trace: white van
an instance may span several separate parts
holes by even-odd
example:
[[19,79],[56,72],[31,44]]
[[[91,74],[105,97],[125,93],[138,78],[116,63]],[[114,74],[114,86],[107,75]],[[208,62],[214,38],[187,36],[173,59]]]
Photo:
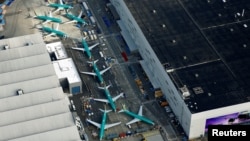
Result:
[[94,36],[92,35],[90,35],[90,40],[94,40]]
[[95,33],[94,35],[93,35],[95,40],[97,40],[97,37]]
[[73,100],[70,100],[72,110],[75,111],[76,110]]

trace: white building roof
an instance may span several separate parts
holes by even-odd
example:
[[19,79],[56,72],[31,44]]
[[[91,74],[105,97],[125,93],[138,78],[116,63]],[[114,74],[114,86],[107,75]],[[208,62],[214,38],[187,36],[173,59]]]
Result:
[[[27,35],[16,37],[11,38],[1,39],[0,46],[2,50],[4,45],[9,45],[10,48],[16,48],[25,46],[29,45],[33,44],[31,45],[42,44],[40,43],[45,44],[42,37],[40,33],[36,33],[36,34]],[[25,53],[24,51],[23,53]]]
[[[43,91],[36,91],[31,93],[25,94],[21,96],[14,96],[0,99],[0,113],[3,112],[11,110],[15,110],[15,109],[27,107],[31,106],[35,104],[41,104],[49,102],[57,101],[62,99],[66,96],[62,95],[63,91],[61,87],[56,87],[56,88],[41,90]],[[8,103],[12,103],[13,104],[8,104]]]
[[[72,126],[75,126],[75,129],[77,129],[77,127],[75,125],[72,118],[72,114],[69,112],[65,113],[59,114],[56,115],[39,118],[32,120],[27,120],[22,122],[10,124],[11,125],[1,126],[0,129],[0,134],[1,132],[0,140],[8,140],[36,134],[39,134],[45,132],[49,132],[55,130],[61,129]],[[66,132],[64,132],[64,134],[69,134]]]
[[62,79],[67,78],[68,82],[71,83],[81,82],[81,80],[77,70],[73,61],[72,58],[68,58],[66,59],[55,61],[53,61],[53,65],[57,75],[59,79]]
[[[69,108],[69,102],[68,97],[64,94],[59,82],[45,46],[47,46],[43,43],[41,35],[37,34],[33,34],[24,36],[1,40],[0,41],[0,48],[7,43],[10,45],[8,50],[0,49],[0,93],[0,141],[10,140],[21,141],[42,141],[46,140],[75,141],[81,140],[71,112]],[[23,95],[17,95],[17,89],[22,89],[24,93]],[[25,44],[28,42],[33,43],[28,46]]]
[[[51,62],[49,58],[48,54],[41,54],[33,56],[32,56],[20,58],[7,61],[1,61],[0,59],[0,66],[6,66],[0,69],[0,73],[7,73],[11,71],[26,69],[39,66],[47,65]],[[0,51],[0,56],[7,56],[2,54],[4,54],[3,51]],[[38,62],[33,60],[39,60],[39,63],[36,63]]]
[[[77,132],[77,128],[76,130],[75,126],[70,126],[60,129],[51,131],[28,136],[17,138],[19,139],[8,140],[11,141],[42,141],[70,141],[68,140],[75,141],[83,141],[78,138],[75,138],[80,135]],[[65,134],[66,133],[68,134]]]
[[[45,44],[43,43],[39,43],[41,44],[34,44],[29,46],[19,47],[15,47],[9,46],[9,49],[5,50],[0,50],[0,61],[7,61],[21,58],[34,56],[36,55],[43,54],[47,52],[44,48]],[[3,43],[2,43],[0,41],[0,47],[5,45]],[[1,44],[3,44],[2,46]]]
[[[5,126],[10,125],[14,123],[18,123],[33,120],[35,120],[39,118],[43,118],[60,114],[68,112],[68,107],[64,105],[68,105],[68,101],[64,100],[57,100],[59,101],[55,101],[41,104],[36,105],[32,105],[28,107],[16,108],[18,109],[6,111],[1,113],[0,116],[0,126]],[[22,96],[24,96],[23,94]],[[14,115],[16,116],[13,116]]]
[[56,58],[60,60],[61,59],[67,58],[67,55],[64,47],[62,43],[60,42],[56,42],[52,43],[46,44],[47,51],[50,53],[55,53],[56,57]]
[[35,91],[39,91],[47,89],[55,88],[60,86],[57,76],[50,76],[46,77],[38,78],[35,79],[17,82],[16,83],[14,82],[10,84],[5,85],[1,85],[0,88],[1,93],[0,95],[0,99],[3,98],[12,97],[10,96],[15,96],[17,95],[16,92],[18,89],[22,89],[24,92],[25,93],[30,93]]

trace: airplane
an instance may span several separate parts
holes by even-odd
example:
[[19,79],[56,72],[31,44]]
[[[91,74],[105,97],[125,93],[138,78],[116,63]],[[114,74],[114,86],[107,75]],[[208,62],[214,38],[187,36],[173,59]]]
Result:
[[104,90],[105,95],[107,99],[93,99],[93,100],[101,102],[109,103],[113,110],[116,112],[116,107],[115,102],[118,98],[122,97],[124,93],[120,93],[120,94],[113,98],[112,98],[108,89],[111,85],[107,85],[109,86],[101,87],[97,87],[100,89]]
[[48,6],[55,8],[57,9],[53,11],[53,13],[57,12],[61,10],[67,10],[73,8],[71,5],[63,4],[63,1],[61,0],[59,0],[59,3],[49,3]]
[[60,18],[56,18],[52,16],[52,12],[50,11],[49,10],[49,15],[48,16],[46,15],[44,16],[40,15],[42,16],[37,16],[37,15],[35,12],[36,16],[33,17],[33,18],[45,21],[41,24],[49,23],[48,22],[62,23],[62,20]]
[[65,16],[69,19],[71,20],[69,21],[64,23],[64,24],[73,23],[78,23],[82,25],[87,25],[86,21],[81,18],[83,13],[83,11],[81,11],[78,16],[76,16],[72,14],[66,13]]
[[99,128],[100,128],[99,137],[100,140],[102,140],[104,135],[104,130],[110,128],[114,126],[116,126],[122,123],[120,122],[110,124],[106,124],[107,114],[109,112],[113,110],[108,110],[104,109],[106,110],[98,109],[103,112],[102,120],[101,124],[95,122],[89,119],[86,119],[87,121],[88,122]]
[[85,52],[86,52],[87,55],[90,60],[92,56],[90,50],[91,50],[98,45],[100,44],[98,43],[97,43],[89,47],[85,39],[86,39],[86,37],[82,39],[82,44],[84,48],[71,47],[73,48],[71,49],[79,50]]
[[89,61],[86,62],[92,64],[94,70],[94,74],[93,72],[79,72],[81,73],[90,75],[97,76],[98,79],[101,84],[105,83],[104,82],[102,75],[104,73],[112,67],[109,67],[101,71],[100,72],[97,66],[96,67],[96,62],[99,60],[96,60],[91,62]]
[[118,112],[119,113],[124,112],[128,115],[134,117],[134,119],[127,123],[126,124],[127,126],[133,123],[140,121],[142,121],[149,124],[154,125],[155,123],[149,119],[143,116],[142,114],[142,110],[143,106],[141,104],[138,114],[136,114],[132,112],[130,112],[130,111],[126,109],[125,105],[123,103],[123,109]]
[[53,28],[48,27],[44,26],[42,26],[41,30],[45,31],[45,32],[50,33],[46,35],[42,38],[45,38],[49,36],[56,36],[60,37],[64,39],[68,37],[69,36],[65,33],[57,29],[59,29],[59,23],[57,23],[57,25],[55,29]]

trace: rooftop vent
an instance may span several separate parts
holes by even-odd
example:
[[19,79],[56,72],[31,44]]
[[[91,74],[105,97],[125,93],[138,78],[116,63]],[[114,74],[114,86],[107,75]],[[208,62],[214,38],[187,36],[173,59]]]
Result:
[[243,44],[243,47],[246,48],[248,46],[245,44]]
[[193,109],[196,109],[197,111],[198,107],[196,102],[194,102],[188,101],[190,102],[186,105]]
[[17,95],[23,95],[24,93],[22,89],[18,89],[17,91]]
[[165,28],[167,26],[164,24],[162,24],[162,27]]
[[154,10],[151,11],[155,14],[156,12],[155,8]]
[[34,44],[30,42],[25,44],[27,45],[25,46],[29,46]]
[[5,45],[4,48],[5,50],[9,49],[9,45]]
[[200,94],[204,93],[203,89],[200,87],[194,87],[193,90],[195,94]]
[[246,29],[248,27],[247,24],[243,24],[243,25]]
[[172,43],[176,43],[176,40],[172,39],[174,40],[171,40]]
[[211,96],[213,94],[209,93],[208,92],[208,96]]
[[174,69],[167,69],[167,71],[168,73],[173,72],[174,72]]
[[180,87],[181,93],[182,91],[182,96],[185,98],[189,96],[190,96],[190,94],[187,87],[186,86],[185,84],[181,89]]
[[67,67],[60,67],[60,70],[63,71],[69,71],[69,68]]

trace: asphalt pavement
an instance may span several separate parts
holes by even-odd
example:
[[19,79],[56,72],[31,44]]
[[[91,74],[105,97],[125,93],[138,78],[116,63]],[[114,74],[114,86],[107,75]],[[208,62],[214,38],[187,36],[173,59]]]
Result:
[[[83,31],[94,30],[98,38],[97,40],[88,40],[88,44],[90,45],[100,41],[105,44],[104,46],[100,45],[92,50],[91,52],[95,59],[98,59],[97,65],[100,71],[101,70],[111,65],[111,69],[104,74],[103,77],[106,85],[112,85],[109,89],[112,96],[113,97],[122,92],[126,93],[126,98],[121,98],[117,100],[116,104],[119,110],[124,103],[130,111],[137,113],[141,104],[144,104],[143,115],[155,121],[157,125],[163,127],[161,134],[165,140],[177,141],[180,140],[181,135],[176,132],[177,130],[170,123],[166,112],[158,103],[153,94],[150,83],[146,78],[140,66],[138,58],[138,53],[134,53],[128,54],[128,61],[126,62],[120,52],[126,51],[124,47],[126,46],[123,40],[121,40],[120,29],[114,20],[112,20],[112,15],[105,10],[105,1],[97,1],[89,0],[88,3],[93,16],[96,18],[97,25],[90,25],[80,28],[73,24],[61,25],[59,29],[69,34],[71,38],[64,40],[54,37],[49,38],[47,42],[62,41],[68,55],[73,59],[78,71],[92,71],[92,68],[88,65],[87,61],[89,61],[85,53],[71,49],[71,47],[82,47],[81,42],[76,39],[81,39]],[[102,113],[98,110],[104,108],[111,109],[111,107],[107,104],[90,100],[92,98],[106,98],[103,91],[97,88],[101,85],[95,77],[79,73],[83,83],[83,93],[69,97],[73,100],[76,107],[76,112],[80,118],[89,137],[89,141],[98,139],[90,135],[100,132],[97,128],[87,123],[85,118],[89,118],[94,121],[101,122]],[[34,27],[41,22],[28,16],[35,10],[38,14],[52,9],[45,6],[45,2],[38,0],[16,0],[8,9],[6,15],[6,23],[5,30],[1,32],[6,38],[30,34],[39,32],[42,33]],[[118,126],[105,131],[106,137],[116,136],[122,133],[139,129],[145,129],[149,130],[155,128],[142,122],[132,125],[130,130],[125,124],[125,123],[133,119],[123,113],[112,112],[108,114],[107,123],[122,122],[122,124]],[[137,86],[132,75],[127,68],[132,65],[136,68],[136,72],[143,83],[144,88],[148,95],[148,98],[145,97]],[[86,112],[86,105],[91,105],[91,111],[92,115]],[[125,140],[139,140],[140,137],[136,136],[137,137],[122,139]],[[103,18],[104,17],[110,21],[110,25],[108,27]],[[61,17],[64,21],[68,20],[60,14],[54,16]],[[79,5],[74,5],[78,8],[74,9],[75,14],[77,9],[82,7]],[[110,57],[113,62],[105,60]],[[101,51],[105,57],[99,56]],[[85,20],[89,20],[87,16]],[[23,12],[18,12],[20,10]],[[85,10],[85,15],[87,15]]]

